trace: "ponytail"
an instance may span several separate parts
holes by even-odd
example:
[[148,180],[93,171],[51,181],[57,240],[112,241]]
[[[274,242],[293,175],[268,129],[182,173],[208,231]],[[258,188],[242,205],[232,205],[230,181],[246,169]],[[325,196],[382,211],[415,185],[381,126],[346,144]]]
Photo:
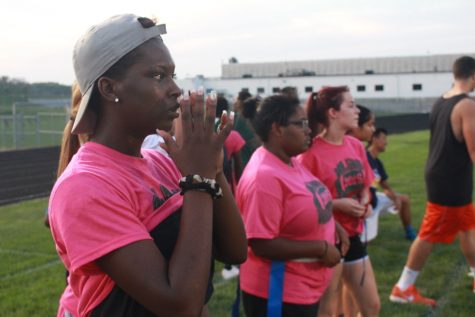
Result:
[[72,92],[71,111],[70,118],[66,124],[63,133],[61,144],[60,155],[58,164],[57,175],[57,179],[63,173],[73,156],[79,149],[82,143],[88,140],[88,136],[84,135],[75,135],[71,133],[74,121],[76,117],[80,102],[81,102],[82,96],[77,82],[74,82],[72,86]]
[[318,110],[317,100],[318,98],[318,93],[316,92],[312,92],[309,97],[306,103],[305,108],[305,109],[309,123],[309,127],[311,130],[311,138],[313,138],[320,133],[321,128],[321,124],[319,124],[321,121],[321,115]]
[[328,116],[328,110],[332,108],[338,111],[343,100],[343,94],[350,91],[347,86],[337,86],[333,87],[327,86],[316,92],[311,93],[306,104],[306,111],[309,122],[309,126],[311,130],[311,136],[312,138],[319,134],[324,128],[328,127],[329,123]]

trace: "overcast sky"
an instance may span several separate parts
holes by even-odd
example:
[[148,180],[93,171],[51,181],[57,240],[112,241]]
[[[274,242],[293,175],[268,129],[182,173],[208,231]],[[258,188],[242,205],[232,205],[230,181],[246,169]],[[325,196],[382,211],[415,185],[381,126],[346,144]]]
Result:
[[234,55],[241,63],[257,62],[366,57],[403,56],[454,53],[475,53],[475,0],[399,0],[387,1],[365,0],[342,1],[332,0],[294,0],[290,1],[262,0],[197,0],[191,1],[163,0],[85,0],[73,2],[65,0],[3,0],[0,5],[0,74],[32,82],[57,82],[70,85],[74,78],[71,59],[73,46],[77,38],[93,24],[113,15],[123,13],[131,13],[158,18],[159,22],[167,24],[168,34],[163,37],[176,63],[176,72],[179,78],[202,74],[206,76],[220,76],[221,65]]

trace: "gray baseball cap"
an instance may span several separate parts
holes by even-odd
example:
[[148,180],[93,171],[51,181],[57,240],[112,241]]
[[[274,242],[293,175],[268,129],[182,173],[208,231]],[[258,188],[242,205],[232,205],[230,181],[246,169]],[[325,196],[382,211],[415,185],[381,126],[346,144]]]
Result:
[[139,20],[140,17],[132,14],[125,14],[112,17],[98,24],[91,27],[75,44],[73,55],[73,60],[75,75],[81,91],[82,99],[72,129],[72,133],[77,134],[85,133],[89,134],[93,132],[96,122],[95,114],[87,109],[93,90],[94,85],[98,78],[128,53],[142,44],[152,38],[161,38],[160,35],[166,33],[166,28],[164,24],[150,27],[143,27]]

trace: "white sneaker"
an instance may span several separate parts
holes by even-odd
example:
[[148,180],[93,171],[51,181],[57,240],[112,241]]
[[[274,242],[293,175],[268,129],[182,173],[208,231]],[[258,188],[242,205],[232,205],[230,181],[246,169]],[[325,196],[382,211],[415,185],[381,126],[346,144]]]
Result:
[[472,278],[474,278],[475,276],[473,272],[471,271],[469,271],[467,275]]
[[221,273],[223,278],[223,279],[228,280],[238,276],[239,274],[239,268],[235,266],[232,266],[231,269],[227,269],[223,268]]

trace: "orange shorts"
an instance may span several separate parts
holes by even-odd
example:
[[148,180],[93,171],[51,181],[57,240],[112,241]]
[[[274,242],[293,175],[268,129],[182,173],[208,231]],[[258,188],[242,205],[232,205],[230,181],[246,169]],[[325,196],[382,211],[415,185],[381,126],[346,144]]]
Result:
[[428,202],[426,206],[425,213],[418,236],[420,239],[435,243],[452,243],[459,231],[467,231],[475,228],[475,209],[473,204],[471,203],[467,205],[455,207],[448,206],[444,206]]

